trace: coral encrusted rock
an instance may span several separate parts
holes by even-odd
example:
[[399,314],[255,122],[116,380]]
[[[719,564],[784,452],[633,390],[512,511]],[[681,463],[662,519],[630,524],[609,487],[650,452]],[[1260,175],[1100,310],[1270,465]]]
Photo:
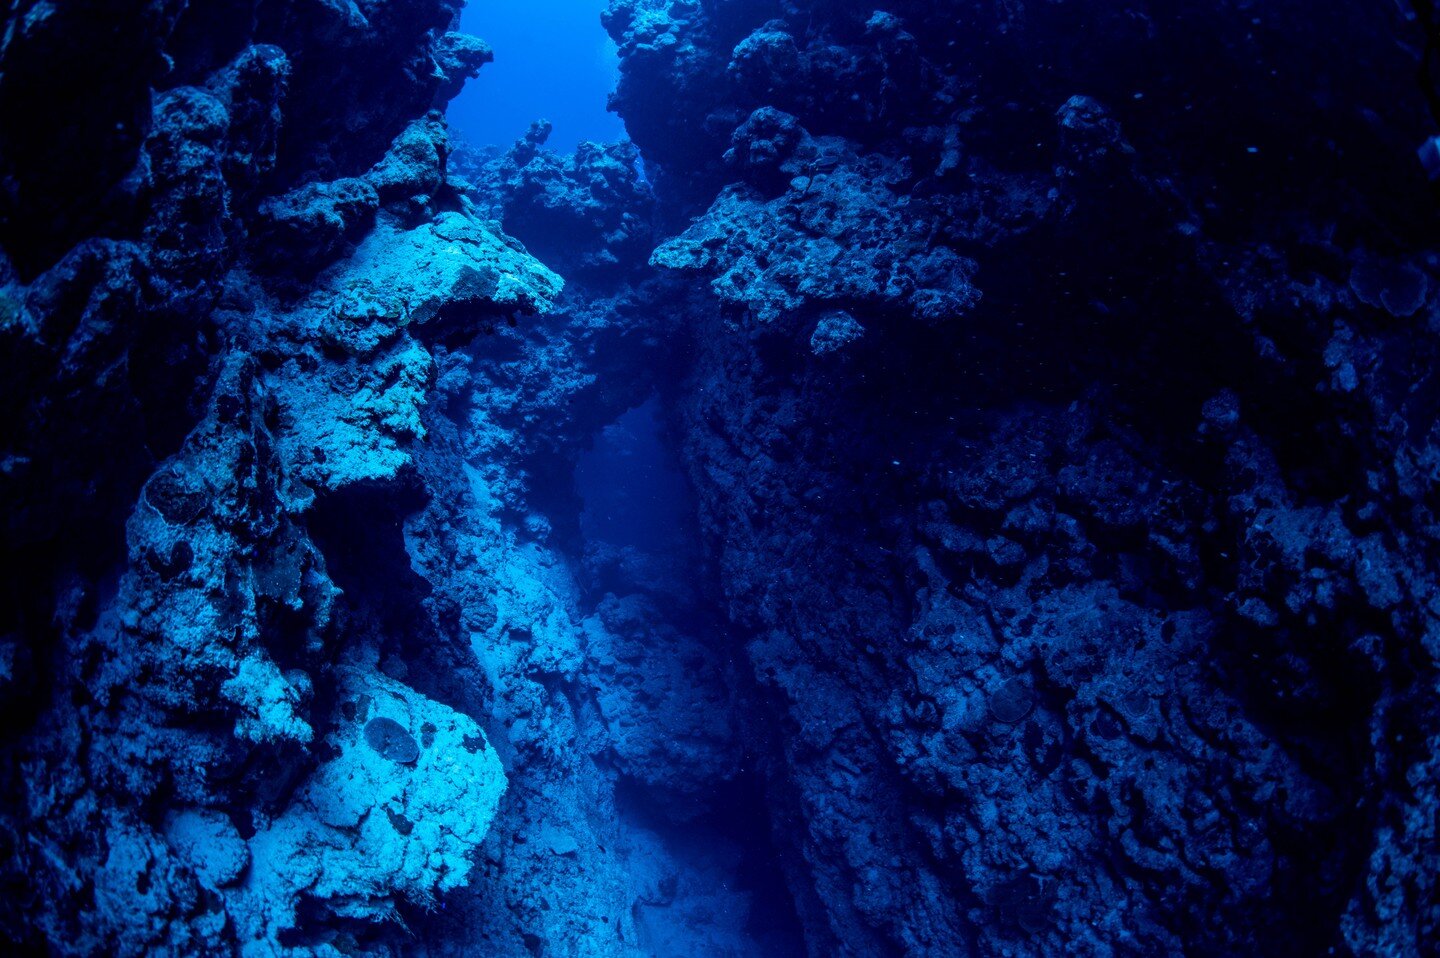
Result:
[[[7,563],[18,572],[6,582],[4,703],[18,722],[5,744],[1,926],[8,947],[64,954],[331,954],[392,946],[405,908],[429,907],[468,880],[505,788],[505,774],[482,726],[489,719],[443,703],[383,645],[394,626],[368,618],[326,517],[357,487],[408,496],[441,344],[548,310],[562,281],[494,226],[468,217],[445,190],[446,127],[431,105],[455,82],[483,62],[483,46],[443,32],[457,5],[421,0],[354,7],[234,4],[221,17],[211,5],[25,3],[0,49],[3,357],[23,373],[3,386]],[[39,112],[16,112],[25,96]]]

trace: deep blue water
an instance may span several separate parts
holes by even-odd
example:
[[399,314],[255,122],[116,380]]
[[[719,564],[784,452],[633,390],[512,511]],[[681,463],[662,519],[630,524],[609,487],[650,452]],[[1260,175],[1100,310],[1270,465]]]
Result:
[[448,107],[448,122],[475,146],[507,146],[520,137],[533,121],[544,119],[554,124],[550,146],[568,153],[582,140],[612,141],[625,135],[620,118],[606,111],[606,99],[615,82],[618,68],[615,45],[602,29],[599,18],[606,0],[469,0],[462,14],[462,29],[489,42],[496,56]]

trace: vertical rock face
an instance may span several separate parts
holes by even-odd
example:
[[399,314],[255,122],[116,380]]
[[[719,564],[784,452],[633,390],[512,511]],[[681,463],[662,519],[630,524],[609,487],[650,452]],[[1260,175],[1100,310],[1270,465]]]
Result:
[[1437,697],[1431,497],[1433,306],[1428,297],[1434,211],[1412,151],[1426,127],[1409,44],[1421,42],[1398,13],[1206,4],[852,4],[614,0],[605,20],[623,55],[614,101],[655,177],[662,220],[674,224],[651,263],[711,290],[711,303],[689,314],[697,358],[676,407],[708,545],[766,711],[780,727],[774,808],[811,954],[930,955],[1430,953],[1438,917],[1433,872]]
[[[418,490],[414,448],[424,440],[438,345],[512,316],[544,312],[562,281],[501,233],[461,213],[446,188],[444,121],[428,111],[446,77],[433,54],[451,20],[455,4],[35,4],[11,10],[0,55],[4,366],[5,591],[3,701],[13,724],[4,762],[4,927],[9,946],[78,954],[336,953],[381,946],[397,932],[397,909],[432,906],[444,892],[466,884],[506,783],[474,699],[441,701],[405,671],[422,623],[385,620],[334,575],[358,557],[332,530],[335,514],[364,489],[379,529],[394,525]],[[374,575],[409,569],[402,542],[378,536],[358,558]]]
[[80,2],[14,3],[0,34],[0,561],[0,707],[0,945],[24,954],[1103,956],[1435,953],[1440,760],[1434,207],[1412,148],[1426,132],[1417,25],[1392,5],[1064,3],[613,0],[603,19],[622,56],[616,108],[634,141],[553,152],[543,122],[506,151],[453,150],[439,109],[492,55],[483,41],[453,32],[455,0]]

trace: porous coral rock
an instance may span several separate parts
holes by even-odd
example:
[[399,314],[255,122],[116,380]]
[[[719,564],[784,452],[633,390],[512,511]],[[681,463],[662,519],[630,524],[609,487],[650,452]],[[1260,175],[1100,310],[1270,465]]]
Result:
[[[861,955],[1262,953],[1275,948],[1422,954],[1437,911],[1426,900],[1423,814],[1434,792],[1395,784],[1424,778],[1435,727],[1427,496],[1431,440],[1397,427],[1400,408],[1429,423],[1433,405],[1397,385],[1430,374],[1396,354],[1418,348],[1429,269],[1392,247],[1435,241],[1402,200],[1422,189],[1407,147],[1386,148],[1334,100],[1307,93],[1362,61],[1370,72],[1341,99],[1408,104],[1384,125],[1396,145],[1417,141],[1415,91],[1386,49],[1404,29],[1390,11],[1314,22],[1296,5],[1239,28],[1234,6],[967,5],[691,4],[662,0],[614,0],[607,21],[622,50],[622,80],[614,100],[656,177],[662,220],[709,209],[655,252],[654,264],[709,279],[717,308],[690,308],[699,346],[681,399],[687,460],[731,613],[769,712],[783,724],[772,806],[793,842],[791,886],[811,950]],[[812,347],[840,309],[866,330],[837,363]],[[1352,151],[1342,199],[1333,168],[1306,161],[1342,142]],[[1220,61],[1234,65],[1225,91],[1208,80]],[[750,157],[789,175],[757,177]],[[1391,733],[1415,745],[1402,759]]]
[[462,148],[455,164],[469,179],[468,196],[562,275],[608,286],[632,277],[654,244],[654,197],[641,173],[639,151],[627,141],[613,144],[580,143],[573,154],[562,155],[546,147],[551,126],[537,121],[507,152],[488,160]]
[[[250,873],[241,885],[225,893],[243,953],[266,954],[295,922],[300,903],[327,908],[335,915],[367,919],[386,916],[400,898],[431,905],[439,894],[467,883],[472,852],[486,834],[506,784],[499,760],[474,721],[366,668],[346,666],[337,677],[338,717],[325,743],[337,756],[316,768],[284,812],[249,838]],[[412,761],[403,762],[370,746],[369,726],[378,721],[395,723],[402,733],[427,742]],[[316,953],[341,953],[322,947]]]
[[767,201],[746,187],[728,186],[698,223],[656,249],[651,263],[664,268],[698,270],[713,275],[711,285],[722,302],[743,308],[756,324],[771,324],[806,307],[860,302],[875,310],[902,312],[928,325],[959,319],[975,306],[980,294],[971,281],[975,265],[952,248],[935,244],[931,213],[924,199],[906,195],[898,184],[884,182],[893,168],[882,159],[857,157],[832,140],[821,144],[782,197]]
[[[380,6],[364,17],[254,15],[221,55],[202,35],[216,24],[184,18],[166,41],[175,81],[156,96],[140,158],[151,184],[130,243],[87,238],[32,280],[6,269],[6,356],[24,356],[28,379],[6,388],[6,461],[39,467],[6,471],[17,500],[7,552],[47,541],[86,520],[103,547],[87,559],[47,545],[8,615],[48,664],[24,735],[6,743],[6,940],[76,954],[336,953],[347,946],[330,924],[351,918],[383,949],[404,903],[427,905],[465,882],[505,785],[498,759],[475,720],[375,670],[380,625],[365,617],[364,595],[337,586],[325,511],[352,488],[403,488],[433,384],[431,347],[448,337],[473,337],[496,318],[547,310],[561,281],[494,228],[443,210],[444,121],[424,114],[439,81],[434,70],[390,70],[395,59],[423,62],[453,6],[415,2],[398,21]],[[360,74],[389,86],[366,105],[372,124],[306,123],[317,87]],[[369,718],[401,723],[415,744],[414,761],[397,762],[364,744]],[[158,31],[174,19],[147,19],[128,8],[102,20]],[[107,498],[72,492],[94,482],[97,467],[109,477]],[[59,611],[44,630],[31,627],[46,602]],[[74,519],[51,503],[70,495]],[[0,81],[8,97],[19,70]],[[96,467],[112,448],[130,451]],[[248,40],[283,37],[282,47]]]
[[476,77],[484,65],[493,61],[494,54],[490,46],[478,37],[456,32],[447,32],[437,42],[434,53],[437,68],[443,77],[442,83],[436,93],[437,106],[442,106],[458,94],[467,80]]

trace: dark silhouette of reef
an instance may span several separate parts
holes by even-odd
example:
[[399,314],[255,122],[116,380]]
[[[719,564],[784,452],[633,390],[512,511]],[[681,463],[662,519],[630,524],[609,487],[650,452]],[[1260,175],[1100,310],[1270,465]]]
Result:
[[690,320],[698,354],[677,410],[706,540],[764,701],[779,727],[776,822],[812,954],[1435,954],[1437,733],[1431,465],[1435,460],[1429,289],[1435,210],[1413,151],[1426,129],[1408,27],[1398,11],[1206,3],[1112,7],[1101,4],[699,4],[613,3],[606,21],[623,54],[616,99],[677,233],[651,256],[655,266],[709,281],[715,302]]
[[460,0],[23,2],[0,31],[0,463],[5,525],[0,633],[0,944],[18,954],[1125,956],[1440,955],[1440,472],[1435,199],[1414,149],[1429,131],[1423,24],[1397,5],[886,0],[612,0],[603,20],[621,53],[615,108],[634,141],[552,151],[544,122],[506,150],[452,143],[442,110],[492,51],[454,30]]

